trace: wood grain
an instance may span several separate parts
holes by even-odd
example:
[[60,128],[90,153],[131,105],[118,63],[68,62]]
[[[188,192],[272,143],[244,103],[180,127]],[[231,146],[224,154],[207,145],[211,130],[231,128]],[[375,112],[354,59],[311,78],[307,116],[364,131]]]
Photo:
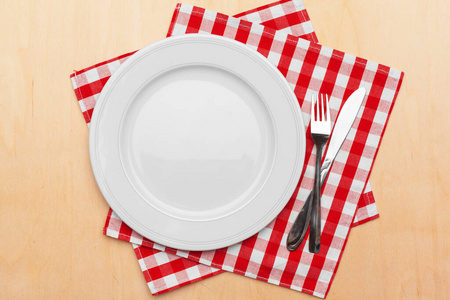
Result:
[[[90,166],[88,152],[88,130],[80,113],[68,76],[72,71],[144,46],[165,36],[176,1],[169,0],[93,1],[62,1],[2,0],[0,15],[0,202],[0,299],[152,299],[130,245],[104,236],[101,231],[108,208],[97,187]],[[376,1],[340,0],[304,1],[322,43],[405,71],[405,79],[391,118],[370,180],[375,194],[381,218],[353,230],[328,299],[448,299],[450,278],[449,240],[450,160],[449,152],[450,72],[450,3],[446,0],[380,0]],[[173,299],[314,299],[310,296],[233,274],[223,274],[156,297],[160,300]],[[228,14],[233,14],[270,2],[266,0],[196,1],[190,3]]]

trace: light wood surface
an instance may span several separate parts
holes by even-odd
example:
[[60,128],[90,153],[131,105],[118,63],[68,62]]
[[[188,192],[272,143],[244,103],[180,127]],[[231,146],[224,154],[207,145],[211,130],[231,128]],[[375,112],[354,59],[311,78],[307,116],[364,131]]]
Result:
[[[108,208],[99,191],[91,170],[88,153],[88,129],[79,110],[69,79],[70,72],[142,47],[165,36],[176,1],[169,0],[115,1],[55,1],[1,0],[0,18],[0,299],[153,299],[147,287],[130,244],[103,236],[101,231]],[[449,299],[450,272],[449,245],[450,157],[449,119],[450,109],[450,2],[446,0],[379,0],[375,1],[305,0],[306,7],[322,44],[370,59],[405,71],[405,78],[385,134],[370,180],[373,188],[381,218],[352,230],[343,258],[327,299]],[[153,298],[155,299],[315,299],[310,296],[234,274],[223,274]],[[229,14],[233,14],[267,3],[271,0],[192,1],[188,3]]]

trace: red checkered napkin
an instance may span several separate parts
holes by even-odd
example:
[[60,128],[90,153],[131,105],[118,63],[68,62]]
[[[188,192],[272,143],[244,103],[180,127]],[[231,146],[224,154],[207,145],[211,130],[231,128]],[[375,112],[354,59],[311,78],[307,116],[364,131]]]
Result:
[[[186,259],[181,259],[173,255],[154,250],[138,251],[146,247],[136,247],[136,253],[150,288],[155,293],[160,293],[191,282],[213,275],[219,271],[215,269],[196,264],[188,263]],[[303,37],[315,40],[315,36],[305,10],[301,2],[297,1],[285,1],[280,3],[276,3],[253,10],[239,16],[248,19],[254,19],[266,24],[291,33],[302,34]],[[126,54],[118,58],[101,63],[72,75],[72,79],[80,105],[87,122],[89,123],[96,97],[111,74],[130,54]],[[378,216],[371,192],[363,194],[358,205],[361,207],[356,215],[354,224],[360,224]],[[118,219],[113,217],[108,219],[116,221],[107,223],[106,233],[129,241],[141,243],[142,238],[137,235],[133,237],[133,232]],[[159,259],[155,259],[156,253],[160,255]]]

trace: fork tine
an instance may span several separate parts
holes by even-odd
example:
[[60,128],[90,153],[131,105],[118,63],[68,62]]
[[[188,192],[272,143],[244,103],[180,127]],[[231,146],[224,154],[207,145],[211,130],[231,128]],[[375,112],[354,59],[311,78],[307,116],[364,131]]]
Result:
[[315,121],[320,121],[320,107],[319,94],[316,94],[316,98],[315,113],[316,111]]
[[315,120],[315,107],[314,109],[315,103],[314,94],[311,94],[311,120]]
[[321,94],[321,121],[325,121],[325,117],[324,104],[324,94]]
[[326,95],[327,107],[326,111],[327,117],[327,122],[330,122],[331,119],[330,116],[329,99],[328,94]]

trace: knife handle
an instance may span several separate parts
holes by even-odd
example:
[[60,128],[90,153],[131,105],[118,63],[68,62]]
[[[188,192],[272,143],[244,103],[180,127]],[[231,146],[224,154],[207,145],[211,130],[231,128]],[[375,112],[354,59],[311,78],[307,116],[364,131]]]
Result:
[[317,147],[316,164],[315,175],[315,179],[313,191],[312,207],[311,212],[310,236],[309,243],[309,252],[314,253],[318,253],[320,250],[321,226],[321,202],[320,195],[321,191],[320,168],[322,156],[322,150],[323,144],[318,144]]
[[298,248],[302,242],[305,236],[310,223],[311,214],[312,192],[309,195],[300,212],[295,220],[293,225],[288,235],[286,244],[288,250],[292,252]]

